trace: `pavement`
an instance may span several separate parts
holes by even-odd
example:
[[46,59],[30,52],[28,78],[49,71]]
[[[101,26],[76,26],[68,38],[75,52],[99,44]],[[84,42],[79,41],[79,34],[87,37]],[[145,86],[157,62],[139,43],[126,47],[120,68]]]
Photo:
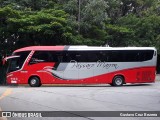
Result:
[[10,117],[12,118],[1,117],[0,120],[23,120],[27,119],[40,120],[48,120],[52,119],[57,120],[64,120],[62,119],[69,120],[107,120],[105,119],[117,120],[121,119],[126,120],[151,120],[151,119],[155,120],[159,120],[159,117],[88,117],[82,116],[77,113],[76,114],[72,113],[74,111],[160,111],[160,75],[157,75],[155,83],[137,84],[128,84],[121,87],[112,87],[109,85],[104,85],[74,86],[62,86],[44,85],[40,87],[36,88],[31,87],[22,85],[18,86],[0,86],[0,111],[73,111],[70,113],[75,115],[77,117],[55,117],[29,118]]

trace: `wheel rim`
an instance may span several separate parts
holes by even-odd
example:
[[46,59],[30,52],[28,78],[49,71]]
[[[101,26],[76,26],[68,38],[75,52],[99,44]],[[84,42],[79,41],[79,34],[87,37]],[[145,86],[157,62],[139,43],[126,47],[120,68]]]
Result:
[[123,80],[120,78],[116,78],[115,82],[116,84],[117,85],[121,85]]
[[36,84],[36,79],[32,79],[31,82],[32,85]]

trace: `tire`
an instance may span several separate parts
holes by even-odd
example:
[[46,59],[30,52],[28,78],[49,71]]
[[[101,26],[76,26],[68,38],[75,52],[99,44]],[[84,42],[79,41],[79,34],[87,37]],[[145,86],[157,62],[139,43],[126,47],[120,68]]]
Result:
[[122,86],[124,82],[124,78],[121,76],[116,76],[113,78],[112,85],[115,86]]
[[31,77],[29,80],[29,85],[32,87],[40,87],[41,85],[40,79],[37,77]]

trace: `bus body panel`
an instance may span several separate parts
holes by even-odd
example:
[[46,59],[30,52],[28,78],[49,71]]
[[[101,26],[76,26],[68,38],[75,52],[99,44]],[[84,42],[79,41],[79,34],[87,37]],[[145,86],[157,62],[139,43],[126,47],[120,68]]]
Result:
[[[26,84],[28,84],[29,79],[34,76],[38,76],[40,79],[42,84],[104,84],[106,83],[111,84],[114,77],[118,75],[123,76],[125,80],[125,83],[146,83],[155,82],[156,60],[157,55],[153,55],[153,57],[151,60],[135,62],[106,62],[99,60],[96,62],[79,62],[75,60],[72,60],[68,62],[42,62],[32,63],[30,62],[33,56],[36,51],[65,51],[63,50],[72,51],[73,47],[72,48],[65,46],[59,46],[42,47],[42,48],[38,46],[34,47],[33,45],[33,47],[29,47],[16,50],[14,53],[22,52],[26,50],[31,50],[23,65],[22,69],[12,72],[8,73],[7,76],[7,83]],[[75,49],[76,48],[75,46],[74,51],[77,50],[77,52],[82,49]],[[87,49],[87,46],[83,48]],[[98,48],[103,49],[100,47],[96,47]],[[106,48],[109,49],[110,51],[110,48]],[[139,49],[142,50],[144,49]]]
[[[120,75],[125,77],[125,82],[128,83],[144,83],[155,82],[155,67],[145,67],[143,68],[139,68],[124,70],[108,73],[100,75],[87,78],[79,79],[62,79],[52,75],[51,73],[42,71],[41,70],[37,70],[37,72],[33,67],[33,70],[29,70],[29,72],[23,73],[23,75],[21,71],[13,73],[11,74],[13,75],[7,78],[8,81],[6,82],[10,83],[14,83],[10,81],[13,80],[17,79],[17,84],[28,84],[28,81],[31,76],[37,76],[41,79],[41,83],[44,84],[101,84],[112,83],[112,78],[113,80],[114,76]],[[12,76],[14,76],[18,76],[16,78]],[[40,65],[38,65],[34,67],[38,68],[36,67]],[[39,68],[41,68],[40,66]],[[26,70],[27,72],[27,69]]]

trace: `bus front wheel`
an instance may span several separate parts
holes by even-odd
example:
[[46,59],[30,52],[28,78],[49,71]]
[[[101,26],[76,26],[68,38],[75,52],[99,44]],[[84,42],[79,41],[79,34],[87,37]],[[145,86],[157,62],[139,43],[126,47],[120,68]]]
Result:
[[113,79],[112,84],[110,85],[115,86],[122,86],[124,82],[124,77],[122,76],[115,76]]
[[41,85],[40,79],[37,77],[31,77],[29,80],[29,85],[32,87],[40,87]]

